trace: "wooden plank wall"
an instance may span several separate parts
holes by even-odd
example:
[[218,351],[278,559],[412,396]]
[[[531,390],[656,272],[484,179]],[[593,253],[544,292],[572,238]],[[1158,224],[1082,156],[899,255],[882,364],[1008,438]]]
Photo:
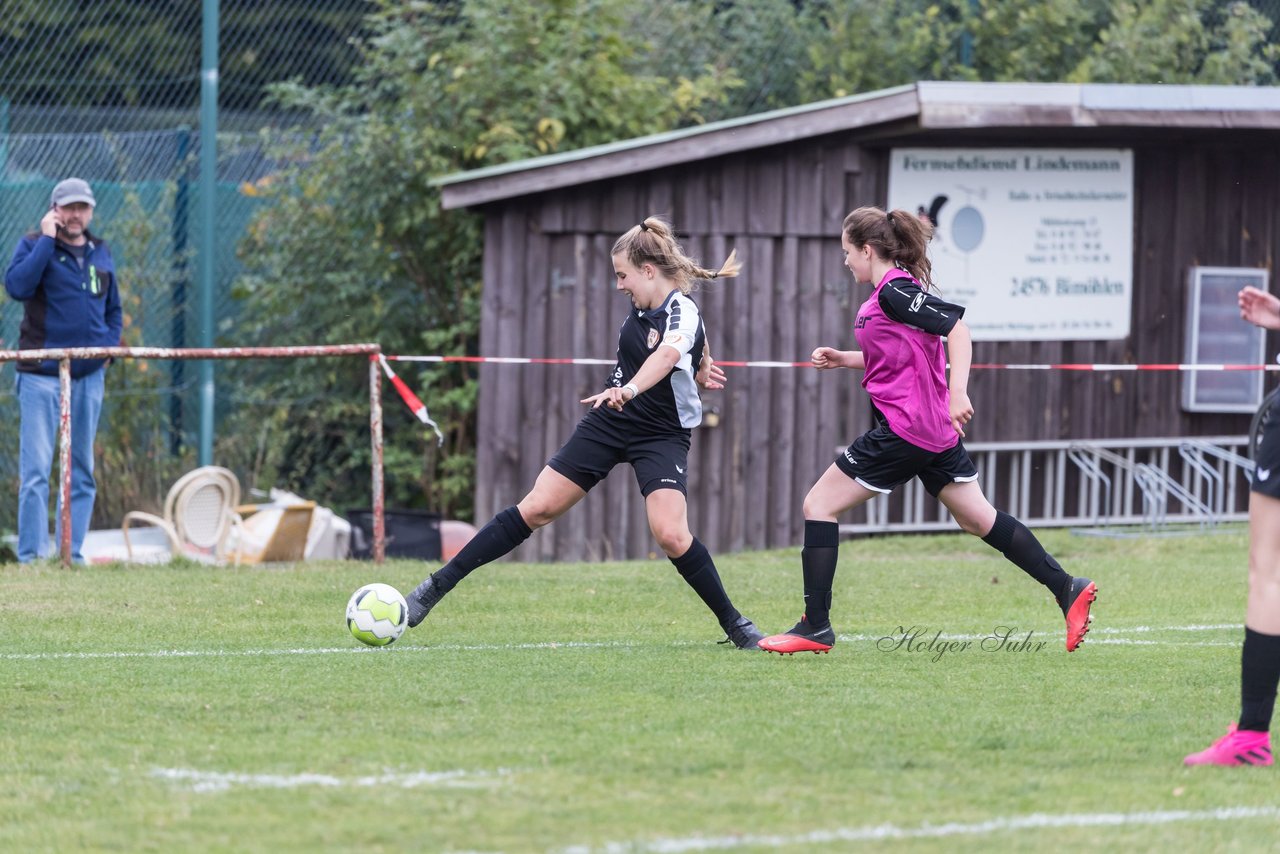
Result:
[[[674,222],[689,253],[711,267],[736,248],[744,266],[740,278],[709,283],[696,293],[717,359],[804,361],[817,344],[853,348],[851,321],[867,289],[854,288],[842,262],[838,233],[845,212],[861,204],[880,203],[886,196],[886,150],[861,148],[852,140],[828,138],[601,182],[487,207],[481,352],[487,355],[614,358],[617,330],[630,303],[615,291],[609,251],[615,239],[649,213],[665,214]],[[1271,267],[1280,240],[1280,159],[1262,146],[1136,145],[1133,333],[1127,341],[983,342],[975,345],[976,362],[1177,362],[1182,360],[1186,269],[1193,265]],[[853,372],[730,368],[728,389],[704,394],[704,407],[719,415],[719,425],[695,430],[691,457],[690,520],[694,533],[715,552],[796,546],[803,532],[801,505],[806,490],[842,447],[870,425],[870,408]],[[977,414],[968,431],[969,441],[1232,434],[1245,432],[1249,416],[1183,413],[1177,373],[1114,373],[975,371],[970,386]],[[522,498],[551,454],[568,438],[584,408],[578,401],[604,387],[607,367],[487,365],[481,368],[476,513],[481,522]],[[658,558],[631,469],[623,465],[574,509],[515,553],[520,560],[603,560],[649,556]],[[863,509],[851,513],[849,522],[866,519]]]

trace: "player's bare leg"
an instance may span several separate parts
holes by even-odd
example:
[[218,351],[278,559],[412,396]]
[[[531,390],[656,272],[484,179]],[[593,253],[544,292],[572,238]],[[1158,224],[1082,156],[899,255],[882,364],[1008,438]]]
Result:
[[473,537],[446,565],[426,579],[406,597],[410,627],[416,627],[445,594],[472,571],[509,553],[525,541],[533,531],[552,522],[585,497],[586,492],[562,474],[548,467],[544,467],[530,492],[516,505],[500,512],[476,533]]

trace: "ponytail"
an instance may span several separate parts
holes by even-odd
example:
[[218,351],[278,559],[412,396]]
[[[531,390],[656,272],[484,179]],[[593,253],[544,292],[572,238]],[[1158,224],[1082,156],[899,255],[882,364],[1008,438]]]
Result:
[[693,290],[696,280],[737,277],[742,265],[737,259],[735,248],[717,270],[705,268],[686,255],[681,245],[677,242],[671,225],[662,217],[650,216],[618,238],[613,247],[611,254],[624,256],[632,266],[638,268],[646,263],[651,264],[665,276],[675,282],[681,291],[687,295]]
[[927,245],[933,234],[932,224],[905,210],[897,209],[887,212],[877,207],[868,206],[856,209],[846,216],[842,228],[850,244],[856,247],[870,245],[879,256],[906,270],[927,289],[936,289],[931,277],[932,266],[927,254]]

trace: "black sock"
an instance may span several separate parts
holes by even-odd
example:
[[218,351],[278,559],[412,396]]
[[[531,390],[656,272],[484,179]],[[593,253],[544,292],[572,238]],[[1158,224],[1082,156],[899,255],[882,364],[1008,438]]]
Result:
[[435,585],[442,594],[448,592],[462,579],[475,569],[507,554],[524,542],[531,535],[532,531],[522,517],[516,507],[512,506],[500,512],[482,528],[475,535],[446,565],[432,575]]
[[1280,636],[1260,633],[1246,627],[1242,653],[1241,682],[1242,705],[1237,729],[1264,732],[1269,731],[1280,680]]
[[802,553],[802,566],[804,590],[805,614],[810,625],[821,629],[829,624],[829,614],[832,601],[832,592],[838,557],[839,536],[838,523],[832,522],[806,520]]
[[704,545],[695,536],[689,549],[681,556],[669,558],[682,577],[715,615],[723,628],[728,629],[742,616],[733,605],[724,589],[711,555]]
[[982,540],[1002,553],[1006,558],[1049,589],[1057,601],[1062,605],[1062,598],[1069,589],[1071,578],[1052,556],[1048,554],[1031,531],[1017,519],[1001,511],[997,511],[996,520],[990,532]]

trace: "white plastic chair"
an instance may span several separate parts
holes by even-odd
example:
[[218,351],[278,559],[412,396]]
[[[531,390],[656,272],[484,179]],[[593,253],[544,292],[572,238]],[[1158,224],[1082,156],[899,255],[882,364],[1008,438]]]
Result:
[[141,511],[130,511],[121,522],[127,560],[132,561],[143,559],[154,560],[161,556],[154,551],[140,549],[136,555],[128,533],[135,522],[159,528],[167,534],[170,557],[179,555],[212,562],[221,562],[227,558],[227,544],[231,531],[239,527],[240,520],[235,510],[240,498],[240,485],[233,472],[222,467],[208,466],[196,469],[180,478],[171,488],[166,498],[163,518]]

